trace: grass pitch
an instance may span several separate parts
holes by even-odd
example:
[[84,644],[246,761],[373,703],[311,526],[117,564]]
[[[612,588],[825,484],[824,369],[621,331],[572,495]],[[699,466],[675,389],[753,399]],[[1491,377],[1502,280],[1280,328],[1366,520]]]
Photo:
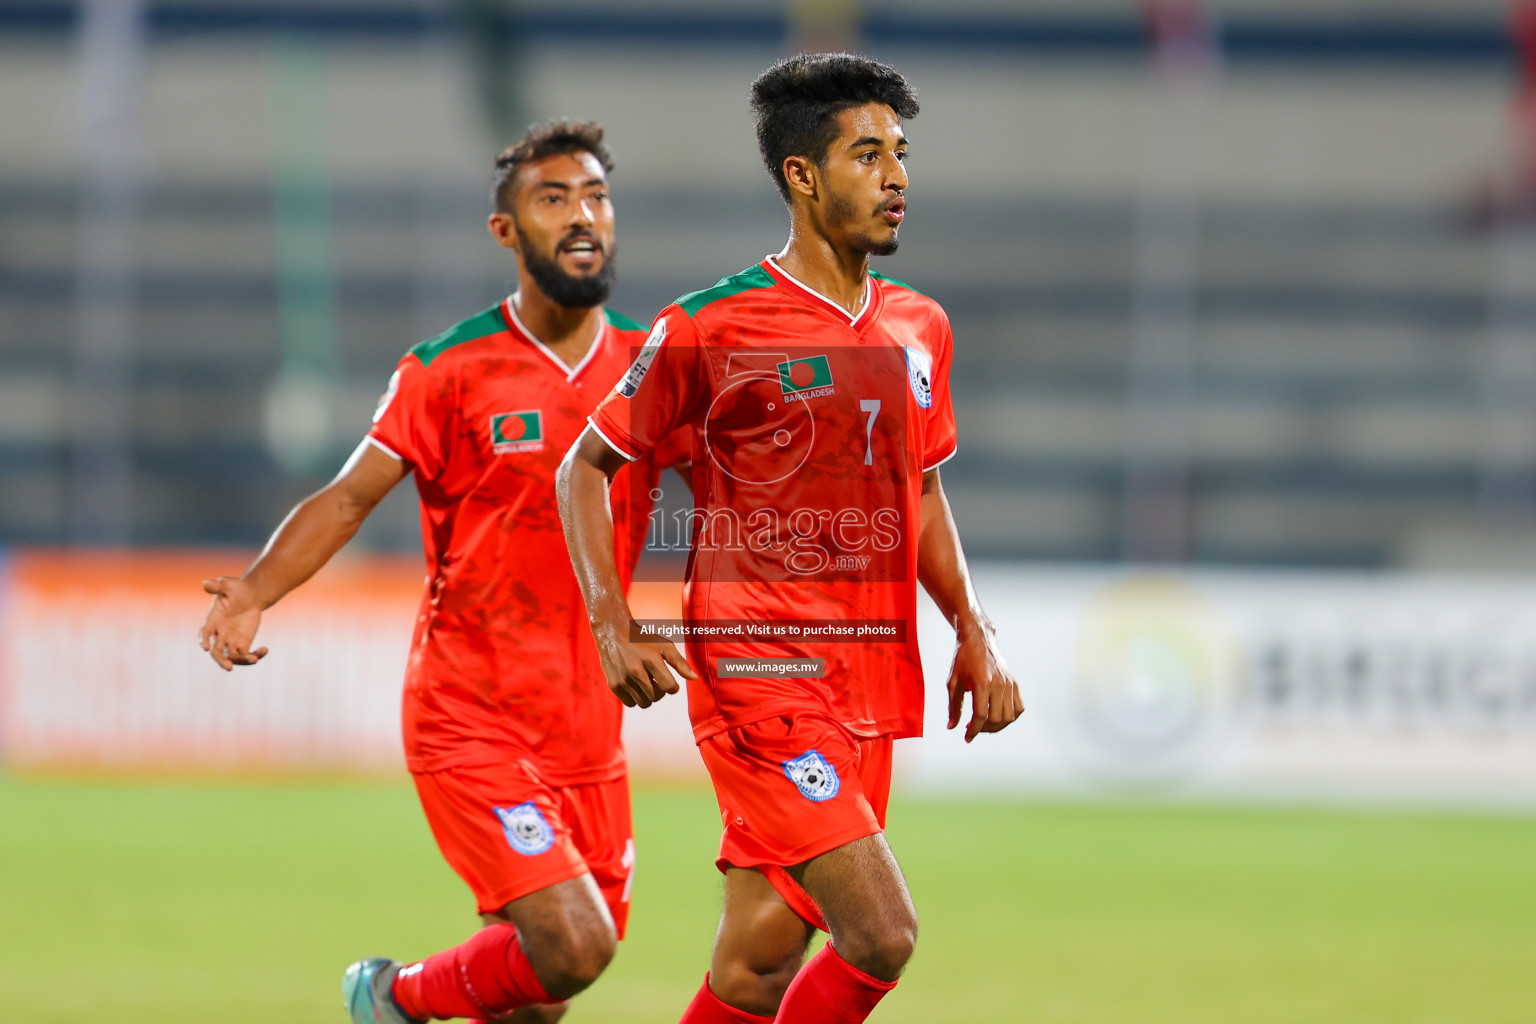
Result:
[[[1536,819],[1521,817],[895,801],[889,836],[906,869],[923,923],[918,953],[903,983],[872,1017],[875,1022],[1045,1022],[1049,1024],[1432,1024],[1528,1024],[1536,1015]],[[365,954],[419,957],[461,940],[476,923],[467,891],[439,860],[408,785],[390,783],[144,783],[0,779],[0,1020],[41,1024],[216,1022],[222,1024],[343,1024],[338,982],[346,963]],[[641,788],[635,795],[639,858],[630,935],[609,973],[576,1003],[571,1023],[672,1024],[703,977],[716,918],[719,882],[712,865],[718,821],[706,791]]]

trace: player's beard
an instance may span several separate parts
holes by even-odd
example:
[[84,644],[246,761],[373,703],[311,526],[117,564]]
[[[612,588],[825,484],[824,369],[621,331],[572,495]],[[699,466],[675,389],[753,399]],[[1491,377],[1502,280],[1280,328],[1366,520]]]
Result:
[[[863,219],[856,208],[854,203],[837,193],[829,191],[827,215],[829,226],[843,228]],[[866,231],[858,236],[854,242],[856,249],[873,255],[889,256],[896,253],[899,246],[899,240],[894,229],[887,238],[881,239]],[[884,205],[876,211],[876,216],[884,212]]]
[[[558,305],[570,308],[591,308],[605,303],[612,291],[616,273],[613,246],[602,249],[602,265],[595,273],[579,276],[569,274],[558,265],[557,258],[546,257],[523,231],[520,225],[515,225],[522,264],[543,294]],[[596,239],[590,233],[576,232],[572,233]],[[562,245],[572,236],[569,234],[558,243]]]

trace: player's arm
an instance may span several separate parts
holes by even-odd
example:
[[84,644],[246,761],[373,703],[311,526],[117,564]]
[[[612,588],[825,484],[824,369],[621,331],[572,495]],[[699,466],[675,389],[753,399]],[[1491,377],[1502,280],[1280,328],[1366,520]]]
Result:
[[203,580],[203,589],[215,597],[199,635],[202,648],[227,672],[235,665],[255,665],[267,652],[266,647],[251,649],[263,612],[318,571],[354,534],[379,501],[406,475],[409,467],[366,440],[356,449],[333,482],[295,507],[278,527],[259,556],[242,576]]
[[970,743],[981,732],[998,732],[1017,719],[1024,709],[1019,687],[996,645],[995,632],[975,593],[960,541],[937,468],[924,473],[921,494],[921,529],[918,551],[919,579],[957,635],[957,651],[948,682],[950,730],[958,727],[965,693],[971,692],[973,712],[964,737]]
[[564,530],[576,577],[583,593],[588,615],[608,685],[624,704],[644,708],[679,689],[671,669],[690,679],[698,677],[675,646],[663,637],[637,643],[632,639],[634,624],[616,561],[608,490],[611,479],[627,461],[589,426],[564,458],[557,475],[557,492]]

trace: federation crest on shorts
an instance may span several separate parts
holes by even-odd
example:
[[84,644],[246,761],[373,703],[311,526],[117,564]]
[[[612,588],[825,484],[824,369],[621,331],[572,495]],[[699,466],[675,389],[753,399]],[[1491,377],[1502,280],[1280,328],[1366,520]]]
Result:
[[520,854],[531,856],[541,854],[551,848],[555,838],[553,830],[534,802],[530,801],[510,808],[494,808],[496,814],[502,823],[509,845]]
[[823,802],[836,796],[840,789],[840,781],[835,769],[818,751],[813,749],[782,764],[786,775],[797,787],[802,795],[813,802]]
[[924,409],[929,409],[932,404],[931,382],[932,368],[931,357],[925,352],[912,346],[904,346],[909,384],[919,406]]

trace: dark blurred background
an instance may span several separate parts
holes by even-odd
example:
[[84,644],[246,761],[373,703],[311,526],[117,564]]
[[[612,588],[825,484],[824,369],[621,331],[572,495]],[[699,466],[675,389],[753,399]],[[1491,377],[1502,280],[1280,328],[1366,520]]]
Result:
[[[960,454],[943,472],[966,542],[975,556],[1363,567],[1536,567],[1536,246],[1524,220],[1531,166],[1520,14],[1503,0],[1231,0],[1220,2],[917,0],[765,3],[446,0],[0,1],[0,544],[257,545],[295,499],[325,480],[360,437],[396,358],[408,347],[502,297],[513,269],[483,230],[490,159],[531,120],[560,115],[601,119],[616,157],[620,284],[613,306],[637,320],[782,246],[786,219],[756,155],[744,94],[756,71],[797,46],[856,48],[895,62],[920,88],[924,112],[912,125],[912,206],[901,253],[881,267],[942,301],[954,317]],[[413,496],[404,488],[367,524],[360,543],[378,551],[417,549]]]

